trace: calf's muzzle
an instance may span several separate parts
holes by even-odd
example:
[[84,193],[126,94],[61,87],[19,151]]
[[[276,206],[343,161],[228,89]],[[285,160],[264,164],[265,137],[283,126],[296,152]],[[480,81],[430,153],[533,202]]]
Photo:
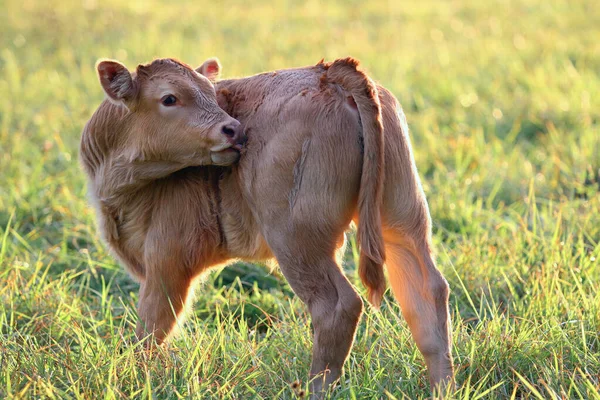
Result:
[[232,120],[234,121],[222,126],[221,132],[226,136],[227,136],[229,141],[232,145],[232,147],[240,151],[244,145],[247,141],[247,137],[245,133],[242,125],[236,120]]

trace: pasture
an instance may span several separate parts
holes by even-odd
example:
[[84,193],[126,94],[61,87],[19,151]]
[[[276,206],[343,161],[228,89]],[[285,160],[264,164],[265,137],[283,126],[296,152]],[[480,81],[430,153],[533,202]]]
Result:
[[[197,289],[193,308],[168,347],[143,353],[134,345],[138,286],[107,252],[96,229],[93,209],[87,204],[84,174],[77,163],[80,130],[104,97],[93,66],[99,57],[117,58],[131,69],[156,57],[175,57],[195,67],[212,55],[220,58],[224,77],[235,77],[349,56],[357,57],[372,77],[396,94],[407,115],[417,164],[431,210],[438,265],[449,282],[458,399],[559,398],[600,399],[600,19],[600,7],[594,0],[448,1],[333,1],[211,2],[3,0],[0,13],[0,398],[168,398],[295,398],[302,395],[310,364],[311,326],[308,314],[279,273],[264,266],[241,263],[210,273]],[[412,399],[430,396],[424,362],[389,291],[379,312],[365,310],[341,383],[329,396],[336,399]],[[355,270],[357,249],[351,234],[343,267],[352,282],[364,294]]]

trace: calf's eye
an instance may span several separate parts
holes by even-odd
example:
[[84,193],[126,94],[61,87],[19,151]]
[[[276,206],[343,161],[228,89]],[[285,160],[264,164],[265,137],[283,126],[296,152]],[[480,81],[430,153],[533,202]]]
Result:
[[166,95],[161,99],[161,103],[165,106],[172,106],[176,104],[177,102],[177,98],[173,95],[169,95],[171,94],[167,95]]

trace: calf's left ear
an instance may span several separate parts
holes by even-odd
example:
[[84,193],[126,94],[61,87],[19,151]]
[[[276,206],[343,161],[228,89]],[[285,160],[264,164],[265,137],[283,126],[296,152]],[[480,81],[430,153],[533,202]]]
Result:
[[110,100],[115,103],[127,103],[135,95],[134,85],[131,73],[128,70],[124,65],[116,61],[110,60],[100,60],[97,64],[97,70],[100,82],[105,92]]
[[197,72],[201,74],[207,78],[212,82],[216,81],[219,77],[221,70],[221,64],[217,58],[208,58],[202,65],[196,69],[196,73]]

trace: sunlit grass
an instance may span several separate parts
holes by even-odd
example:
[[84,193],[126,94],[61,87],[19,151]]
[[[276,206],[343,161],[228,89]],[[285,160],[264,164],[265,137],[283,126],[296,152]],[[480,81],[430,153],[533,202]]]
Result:
[[[149,354],[139,351],[133,338],[137,286],[120,268],[101,243],[87,202],[84,177],[76,160],[80,130],[102,98],[93,65],[99,57],[117,58],[132,68],[155,57],[175,57],[194,65],[213,55],[221,59],[226,77],[246,75],[266,70],[305,65],[349,55],[358,58],[373,77],[394,92],[403,105],[409,121],[417,164],[430,202],[439,265],[450,283],[458,398],[600,398],[600,95],[600,9],[594,1],[423,1],[414,3],[377,1],[297,2],[202,2],[114,1],[50,2],[6,0],[0,14],[0,398],[295,398],[292,381],[305,385],[310,361],[310,321],[305,309],[279,275],[271,276],[261,267],[243,264],[210,276],[198,290],[194,310],[170,345]],[[389,292],[379,314],[368,309],[359,327],[354,348],[333,398],[423,398],[429,395],[424,363]],[[350,247],[343,267],[361,292]]]

